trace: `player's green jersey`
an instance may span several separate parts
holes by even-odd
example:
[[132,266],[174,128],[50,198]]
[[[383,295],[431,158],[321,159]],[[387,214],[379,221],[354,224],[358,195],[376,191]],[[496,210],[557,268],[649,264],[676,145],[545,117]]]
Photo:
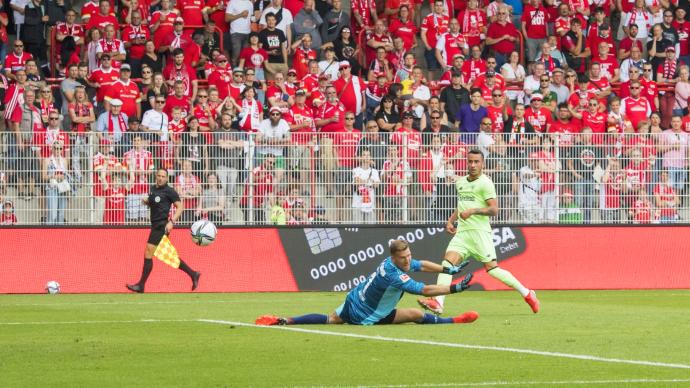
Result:
[[483,174],[473,181],[468,181],[469,175],[464,176],[457,180],[455,184],[457,194],[458,231],[469,230],[480,230],[488,232],[492,231],[489,218],[488,216],[480,215],[474,215],[465,220],[460,217],[460,213],[465,210],[472,208],[483,208],[487,206],[486,200],[497,198],[494,184],[488,176]]

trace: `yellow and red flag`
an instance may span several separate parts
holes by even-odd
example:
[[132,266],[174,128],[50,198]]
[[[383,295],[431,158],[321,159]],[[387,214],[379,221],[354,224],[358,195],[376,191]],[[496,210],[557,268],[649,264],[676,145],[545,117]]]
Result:
[[157,247],[154,253],[154,256],[161,261],[169,265],[174,268],[179,268],[180,262],[179,256],[177,250],[172,244],[167,235],[164,235]]

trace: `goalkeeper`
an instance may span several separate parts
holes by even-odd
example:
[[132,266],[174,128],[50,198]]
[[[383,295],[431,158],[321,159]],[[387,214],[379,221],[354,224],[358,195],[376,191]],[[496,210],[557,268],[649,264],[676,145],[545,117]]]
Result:
[[344,303],[329,315],[321,314],[310,314],[289,318],[266,315],[257,318],[256,325],[330,324],[341,324],[346,323],[359,325],[394,324],[413,322],[423,324],[467,323],[475,321],[479,315],[475,312],[467,312],[455,317],[443,318],[416,308],[395,308],[404,292],[418,295],[435,296],[455,293],[467,290],[473,274],[466,275],[461,282],[453,285],[426,285],[410,278],[407,272],[432,272],[453,275],[458,273],[468,264],[467,260],[458,266],[445,267],[426,260],[419,261],[411,258],[411,252],[406,241],[396,240],[390,244],[390,256],[383,261],[369,278],[349,292]]

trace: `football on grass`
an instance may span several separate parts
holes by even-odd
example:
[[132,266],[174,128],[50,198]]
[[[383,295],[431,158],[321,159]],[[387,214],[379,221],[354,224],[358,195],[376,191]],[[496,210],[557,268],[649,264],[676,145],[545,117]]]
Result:
[[192,225],[191,230],[191,236],[194,243],[200,246],[207,246],[211,244],[215,239],[217,234],[217,229],[215,225],[210,221],[205,219],[197,221]]
[[50,281],[48,282],[47,283],[45,289],[49,294],[58,294],[60,291],[60,285],[58,282],[54,281]]

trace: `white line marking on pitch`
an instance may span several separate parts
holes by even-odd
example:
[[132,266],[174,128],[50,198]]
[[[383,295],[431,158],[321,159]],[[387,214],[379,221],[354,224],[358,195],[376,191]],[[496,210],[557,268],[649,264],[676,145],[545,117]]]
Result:
[[[124,301],[102,302],[72,302],[68,300],[63,300],[64,303],[10,303],[6,304],[0,303],[0,307],[11,306],[19,307],[26,306],[32,306],[61,307],[99,305],[144,305],[189,304],[218,304],[225,303],[229,304],[238,303],[247,303],[247,300],[200,300],[178,301]],[[266,299],[265,303],[274,303],[276,302]],[[314,298],[309,300],[316,301],[324,299]],[[263,300],[257,300],[252,303],[261,303]]]
[[497,351],[565,358],[604,362],[671,368],[682,369],[690,369],[690,365],[657,362],[640,360],[632,360],[600,357],[598,356],[574,354],[514,348],[441,342],[399,338],[365,335],[361,334],[320,330],[281,326],[260,326],[248,323],[219,320],[203,319],[198,319],[201,322],[249,327],[253,327],[263,329],[272,329],[333,336],[368,339],[379,341],[428,345],[446,347]]
[[619,380],[593,380],[589,381],[585,380],[557,381],[517,381],[513,382],[505,381],[483,382],[463,383],[430,383],[407,385],[368,385],[346,386],[313,386],[307,388],[396,388],[419,387],[445,387],[488,386],[502,386],[525,385],[597,385],[620,384],[647,383],[679,383],[690,382],[690,379],[623,379]]
[[53,321],[55,322],[47,321],[21,322],[0,322],[0,325],[14,326],[29,325],[63,325],[86,324],[105,324],[128,323],[155,323],[178,322],[199,322],[199,320],[190,319],[170,320],[162,319],[164,320],[156,319],[143,319],[139,320],[104,320],[82,321]]

